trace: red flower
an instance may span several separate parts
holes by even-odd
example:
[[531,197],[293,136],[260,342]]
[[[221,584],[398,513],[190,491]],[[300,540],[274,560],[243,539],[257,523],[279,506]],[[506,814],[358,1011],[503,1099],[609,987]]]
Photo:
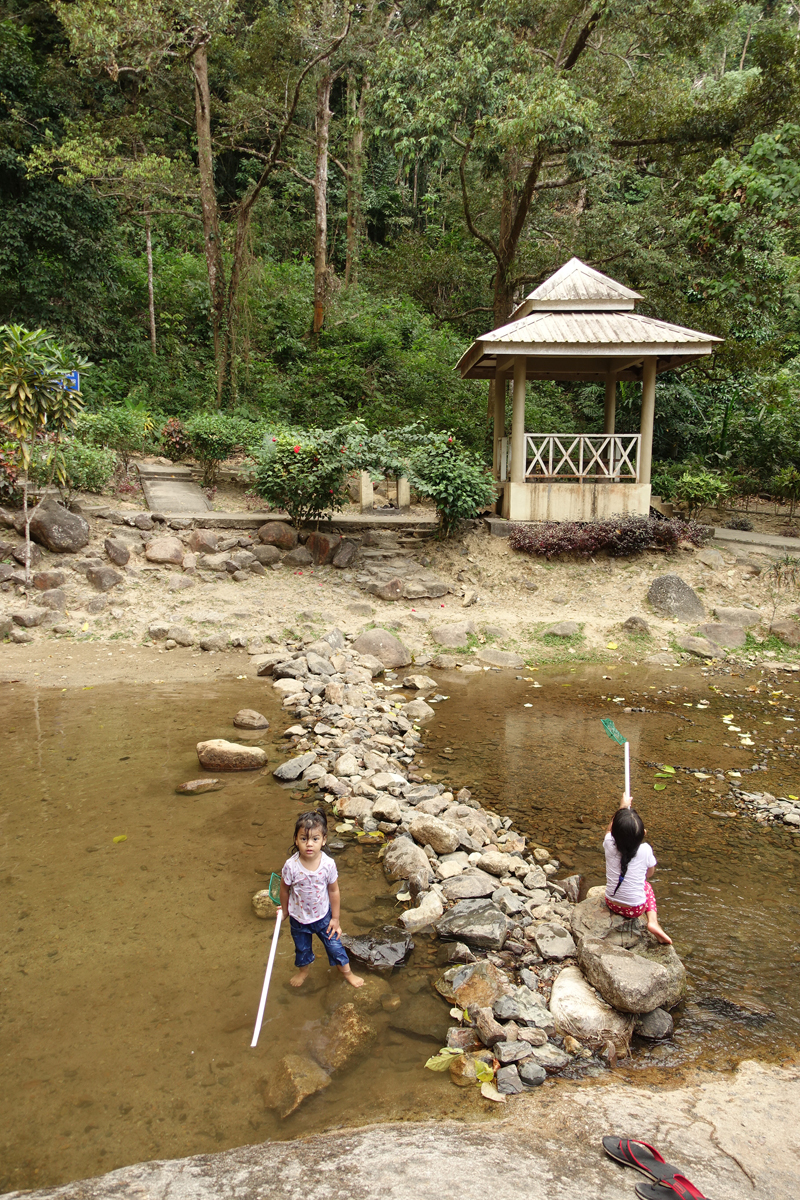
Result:
[[274,437],[272,439],[273,442],[276,442],[278,438]]
[[299,444],[293,447],[293,452],[296,454],[300,453],[301,448]]

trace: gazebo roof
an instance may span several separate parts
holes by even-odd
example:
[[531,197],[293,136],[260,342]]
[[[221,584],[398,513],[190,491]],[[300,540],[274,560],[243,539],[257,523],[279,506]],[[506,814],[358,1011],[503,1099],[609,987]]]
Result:
[[513,367],[513,357],[525,356],[528,379],[603,381],[612,370],[618,379],[641,379],[643,357],[655,357],[659,373],[710,353],[721,338],[632,312],[635,303],[642,296],[574,258],[532,292],[515,311],[509,323],[478,337],[456,366],[463,378],[490,378]]

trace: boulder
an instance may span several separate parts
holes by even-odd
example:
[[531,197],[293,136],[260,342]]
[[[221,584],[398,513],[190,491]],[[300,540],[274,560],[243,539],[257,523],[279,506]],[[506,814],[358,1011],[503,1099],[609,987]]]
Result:
[[462,941],[468,944],[494,950],[502,949],[507,933],[507,923],[505,915],[491,901],[483,899],[467,899],[459,902],[437,923],[436,929],[441,939]]
[[636,615],[632,615],[623,622],[622,627],[623,632],[628,634],[649,636],[651,632],[650,628],[647,622],[643,617]]
[[569,1035],[595,1048],[603,1047],[609,1042],[613,1043],[619,1055],[623,1056],[627,1051],[633,1027],[633,1017],[618,1012],[603,1000],[585,979],[577,966],[570,966],[563,969],[553,982],[549,1005],[558,1033],[564,1036]]
[[414,942],[409,934],[400,930],[395,926],[388,925],[360,935],[341,935],[341,941],[350,956],[357,959],[373,970],[389,972],[405,960],[414,948]]
[[511,1095],[521,1093],[526,1089],[521,1079],[516,1064],[511,1064],[499,1068],[496,1073],[495,1080],[497,1091],[503,1095]]
[[482,662],[499,667],[519,669],[525,666],[524,659],[516,653],[503,651],[493,647],[483,647],[478,651],[477,658]]
[[179,625],[173,625],[168,628],[167,638],[172,640],[178,645],[184,647],[192,647],[195,643],[195,636],[193,632]]
[[531,1049],[526,1042],[518,1041],[501,1041],[495,1044],[493,1048],[494,1056],[502,1065],[506,1065],[517,1062],[522,1059],[530,1057]]
[[327,564],[331,562],[340,546],[342,540],[340,534],[316,532],[310,534],[306,542],[306,547],[311,554],[314,564]]
[[489,1048],[506,1039],[507,1033],[505,1027],[495,1020],[490,1005],[478,1009],[472,1016],[476,1031],[482,1043]]
[[673,1008],[683,996],[686,984],[686,972],[673,946],[653,943],[647,948],[641,946],[635,951],[612,945],[600,938],[584,937],[579,948],[579,963],[584,976],[597,990],[606,1002],[619,1011],[631,1013],[647,1013],[659,1007]]
[[238,728],[256,730],[265,729],[269,727],[269,721],[260,713],[255,710],[245,708],[238,711],[233,720],[233,725]]
[[145,557],[149,563],[182,565],[185,549],[183,544],[179,538],[172,536],[154,538],[148,542],[145,548]]
[[444,909],[443,903],[439,895],[433,891],[428,891],[418,901],[416,907],[407,910],[400,915],[400,920],[407,932],[414,932],[430,926],[442,916]]
[[48,591],[41,592],[38,598],[40,604],[54,611],[64,611],[66,607],[66,594],[62,589],[55,588]]
[[254,544],[251,548],[251,552],[256,562],[265,567],[270,566],[281,561],[281,552],[277,546],[269,545]]
[[60,588],[65,584],[67,578],[64,572],[55,570],[38,572],[34,574],[32,580],[34,588],[42,592]]
[[304,1099],[329,1086],[331,1080],[329,1075],[311,1059],[293,1054],[289,1054],[280,1059],[271,1070],[268,1078],[265,1082],[264,1103],[267,1108],[276,1109],[282,1119],[297,1109]]
[[540,1028],[552,1028],[555,1024],[543,995],[521,984],[507,995],[500,997],[492,1006],[495,1017],[502,1021],[515,1021],[518,1025]]
[[409,688],[420,690],[431,690],[437,687],[436,681],[422,674],[407,675],[403,680],[403,686]]
[[430,876],[430,864],[422,848],[406,837],[396,837],[389,844],[383,859],[384,872],[389,880],[402,879],[408,880],[415,879],[423,879],[426,884]]
[[546,634],[558,637],[567,638],[574,637],[580,633],[580,626],[576,621],[566,620],[557,623],[545,630]]
[[189,536],[188,543],[192,551],[196,553],[201,553],[215,555],[218,550],[219,537],[218,533],[212,530],[204,529],[194,529]]
[[738,648],[746,644],[746,633],[743,626],[732,624],[710,623],[699,626],[697,631],[699,635],[706,638],[716,645],[728,648]]
[[372,810],[372,805],[370,800],[366,797],[347,794],[340,799],[338,807],[341,816],[350,819],[362,822],[371,816]]
[[442,885],[442,890],[446,898],[450,901],[456,900],[482,898],[491,896],[497,888],[497,878],[483,871],[475,869],[465,872],[453,878],[446,879]]
[[107,555],[111,562],[117,566],[125,566],[129,563],[130,557],[130,550],[127,544],[123,541],[108,537],[104,541],[104,548]]
[[124,577],[121,575],[110,566],[92,566],[87,570],[86,575],[87,581],[97,590],[104,593],[124,582]]
[[387,795],[379,795],[378,799],[374,802],[372,810],[373,819],[392,823],[399,824],[402,819],[402,811],[399,803],[394,797]]
[[678,664],[673,653],[665,651],[661,652],[657,652],[644,658],[644,665],[670,667],[678,666]]
[[544,923],[535,928],[535,941],[538,949],[543,958],[557,960],[576,954],[576,947],[570,932],[562,926],[554,923]]
[[547,1077],[547,1072],[543,1066],[531,1058],[524,1062],[518,1064],[518,1074],[520,1079],[526,1088],[530,1088],[539,1086],[543,1084]]
[[475,1052],[469,1052],[459,1056],[454,1056],[449,1068],[451,1082],[460,1087],[474,1087],[478,1081],[476,1064],[480,1061],[485,1063],[488,1067],[492,1068],[492,1054],[486,1049]]
[[216,633],[201,639],[199,644],[202,651],[209,652],[223,652],[228,649],[230,642],[228,635],[220,633]]
[[727,626],[736,625],[746,628],[757,626],[761,621],[760,611],[744,608],[717,606],[714,610],[714,614],[720,623]]
[[687,652],[704,659],[709,659],[725,657],[724,652],[720,646],[703,637],[684,635],[676,639],[679,647]]
[[358,761],[355,756],[351,751],[347,751],[336,760],[333,773],[338,777],[343,778],[347,778],[359,773],[359,766]]
[[448,1030],[445,1044],[447,1048],[459,1050],[465,1052],[475,1052],[481,1050],[485,1047],[475,1029],[468,1027],[461,1028],[453,1026]]
[[435,715],[435,710],[422,699],[418,698],[406,704],[401,707],[401,713],[409,720],[413,722],[419,722],[428,720]]
[[473,1006],[489,1011],[496,1000],[513,992],[513,987],[506,975],[490,962],[483,960],[464,965],[445,973],[451,977],[447,981],[450,993],[444,996],[463,1009]]
[[722,569],[725,565],[725,561],[722,555],[718,550],[711,548],[706,548],[698,551],[696,555],[696,560],[710,569],[715,570]]
[[223,782],[217,779],[210,778],[187,781],[175,788],[177,794],[182,794],[197,795],[222,790],[225,786]]
[[30,606],[23,610],[12,614],[12,619],[15,625],[26,629],[40,626],[48,615],[48,608]]
[[558,1072],[568,1065],[571,1060],[569,1054],[549,1042],[542,1046],[530,1048],[531,1060],[550,1074]]
[[333,567],[337,569],[347,569],[352,565],[356,557],[358,548],[354,542],[347,540],[343,540],[339,545],[333,557],[332,562]]
[[296,695],[305,691],[304,685],[301,679],[285,678],[279,678],[273,683],[273,687],[283,698],[292,695]]
[[470,621],[459,622],[459,623],[440,625],[430,630],[431,636],[438,644],[452,648],[466,647],[469,635],[477,634],[477,628],[474,622]]
[[284,522],[272,521],[261,526],[258,531],[258,537],[261,543],[274,546],[287,551],[294,549],[298,543],[298,536],[296,530]]
[[389,602],[395,602],[405,597],[405,590],[403,581],[399,578],[395,578],[385,582],[371,582],[366,585],[366,591],[370,594],[375,596],[379,599]]
[[282,782],[288,782],[296,780],[316,759],[316,751],[310,750],[283,763],[273,770],[274,777]]
[[88,523],[82,516],[70,512],[57,502],[54,497],[48,497],[34,512],[30,522],[30,535],[33,540],[55,553],[76,553],[88,544],[90,539],[90,528]]
[[267,755],[262,748],[236,744],[223,739],[213,739],[197,743],[197,753],[200,763],[205,769],[227,771],[250,770],[262,768],[267,764]]
[[662,1008],[657,1008],[651,1012],[638,1015],[635,1019],[634,1029],[637,1035],[647,1040],[658,1040],[672,1036],[674,1029],[673,1019],[669,1013]]
[[664,617],[676,618],[687,623],[702,620],[705,614],[702,603],[693,589],[675,574],[666,574],[655,579],[649,588],[648,599],[655,612]]
[[362,633],[352,644],[352,649],[357,653],[363,655],[369,654],[379,659],[384,666],[390,668],[407,666],[411,661],[411,655],[405,646],[392,634],[382,628],[375,628]]
[[333,1072],[340,1070],[369,1051],[370,1046],[377,1036],[376,1030],[362,1017],[354,1003],[348,1002],[336,1009],[323,1029],[309,1038],[309,1048],[314,1058],[326,1071]]
[[449,854],[457,851],[460,841],[460,833],[458,829],[440,820],[436,817],[422,813],[417,813],[412,818],[409,824],[409,831],[416,842],[423,846],[430,845],[437,854]]
[[787,645],[795,646],[800,645],[800,622],[790,617],[774,620],[770,626],[770,632],[776,636]]
[[313,560],[311,554],[304,546],[300,545],[283,556],[283,563],[288,566],[300,568],[310,566]]

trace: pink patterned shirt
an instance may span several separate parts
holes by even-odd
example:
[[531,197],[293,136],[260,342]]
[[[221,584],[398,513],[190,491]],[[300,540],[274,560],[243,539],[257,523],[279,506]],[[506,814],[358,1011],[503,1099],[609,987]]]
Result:
[[287,860],[282,870],[282,880],[290,889],[288,907],[290,916],[302,924],[310,924],[324,918],[331,907],[327,887],[338,879],[338,872],[334,859],[322,852],[320,865],[316,871],[309,871],[301,863],[297,853]]

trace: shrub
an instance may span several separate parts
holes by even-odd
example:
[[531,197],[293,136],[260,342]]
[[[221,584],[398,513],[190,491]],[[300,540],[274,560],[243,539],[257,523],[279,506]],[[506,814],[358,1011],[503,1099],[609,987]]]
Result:
[[0,424],[0,504],[15,504],[19,498],[18,482],[18,458],[16,449],[12,441],[8,440],[4,437],[4,427]]
[[611,556],[621,557],[639,553],[650,547],[674,548],[683,540],[699,546],[710,537],[710,529],[695,522],[676,519],[666,520],[650,517],[627,516],[623,518],[584,523],[572,522],[549,522],[534,526],[513,526],[508,543],[513,549],[550,559],[559,554],[573,554],[583,557],[590,557],[600,551],[607,551]]
[[190,439],[183,424],[179,418],[172,417],[168,420],[161,431],[161,446],[167,456],[174,462],[186,457],[191,454],[192,447]]
[[726,527],[731,530],[748,531],[752,531],[754,527],[751,521],[746,517],[737,517],[729,521]]
[[778,496],[785,504],[788,500],[790,510],[789,517],[793,515],[795,507],[800,496],[800,472],[790,463],[774,476],[769,487],[774,495]]
[[116,406],[99,412],[83,413],[76,424],[75,436],[85,444],[114,450],[119,454],[127,472],[130,456],[135,453],[143,453],[156,447],[154,417],[145,409]]
[[676,480],[673,490],[673,498],[686,504],[688,515],[691,519],[702,507],[718,505],[721,500],[729,494],[730,489],[728,483],[717,474],[701,468],[694,470],[687,470]]
[[347,452],[338,431],[310,430],[300,434],[282,430],[266,437],[255,475],[254,490],[273,507],[286,509],[296,527],[307,521],[313,520],[342,507],[346,495],[345,484]]
[[[115,451],[91,445],[75,439],[63,439],[61,446],[61,453],[63,465],[63,478],[60,484],[62,491],[68,495],[77,492],[99,493],[111,480],[117,467],[118,461]],[[44,444],[37,446],[33,453],[29,475],[32,481],[41,484],[46,483],[50,472],[48,446]]]
[[203,468],[203,486],[214,487],[217,481],[219,466],[236,451],[244,448],[247,432],[244,428],[245,424],[250,425],[240,418],[221,413],[201,413],[191,416],[185,423],[185,428],[191,447],[191,452]]
[[448,537],[460,521],[471,518],[482,508],[494,501],[496,494],[495,484],[477,455],[462,449],[452,435],[434,434],[410,457],[409,479],[418,492],[434,502],[439,516],[439,536]]

